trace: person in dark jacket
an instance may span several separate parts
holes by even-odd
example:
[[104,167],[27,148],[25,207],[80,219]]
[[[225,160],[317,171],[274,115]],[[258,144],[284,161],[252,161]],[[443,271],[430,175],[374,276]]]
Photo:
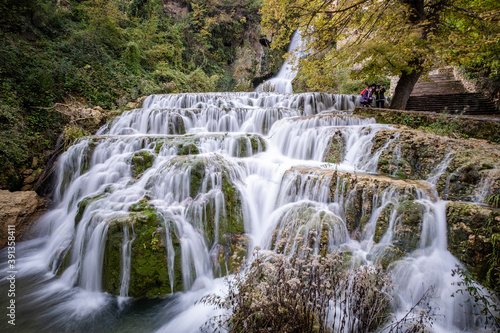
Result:
[[373,85],[368,87],[364,90],[360,102],[364,107],[370,107],[373,99],[372,95],[374,90],[375,90],[375,85]]
[[378,83],[376,86],[374,93],[375,97],[376,105],[377,108],[384,108],[385,106],[385,98],[384,94],[386,90],[385,89],[382,85],[383,84]]

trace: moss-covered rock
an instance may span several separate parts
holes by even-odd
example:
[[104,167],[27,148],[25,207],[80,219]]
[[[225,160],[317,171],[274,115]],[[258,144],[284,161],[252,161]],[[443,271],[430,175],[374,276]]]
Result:
[[216,277],[220,277],[237,272],[244,264],[247,257],[251,242],[247,234],[236,234],[232,235],[226,232],[221,240],[220,244],[216,248],[218,261],[214,266],[214,274]]
[[259,135],[253,134],[247,134],[247,136],[250,140],[253,154],[257,154],[258,153],[266,150],[266,143],[264,139]]
[[475,278],[482,284],[494,290],[498,294],[500,294],[500,210],[468,203],[456,202],[450,202],[447,206],[446,214],[448,223],[447,227],[448,243],[449,250],[453,254],[468,267]]
[[[189,195],[191,199],[186,215],[195,226],[204,232],[207,242],[210,246],[223,239],[224,233],[235,234],[245,233],[241,195],[236,185],[237,176],[233,165],[221,156],[216,154],[208,156],[178,156],[171,158],[158,175],[153,176],[148,186],[156,186],[156,179],[161,180],[163,171],[182,174],[186,175],[189,182]],[[183,200],[188,198],[179,198]]]
[[395,206],[394,204],[390,203],[384,208],[378,219],[374,236],[374,241],[378,243],[387,232],[389,228],[391,220],[393,218],[393,227],[391,231],[392,235],[391,240],[392,246],[404,253],[408,253],[418,248],[421,237],[423,217],[426,210],[426,207],[422,204],[414,201],[415,197],[410,199],[402,201]]
[[[119,296],[122,279],[123,270],[122,259],[122,249],[125,238],[124,228],[128,228],[130,235],[131,246],[130,269],[130,278],[128,295],[134,297],[153,297],[183,290],[180,247],[180,243],[171,222],[165,220],[152,206],[147,205],[142,208],[135,206],[131,212],[121,217],[115,218],[108,221],[108,231],[104,256],[102,280],[103,290]],[[169,271],[168,260],[169,255],[174,257],[172,276]],[[168,253],[173,249],[168,249],[166,242],[167,238],[171,240],[174,253]]]
[[444,199],[473,201],[489,190],[491,194],[500,193],[500,145],[487,143],[481,140],[467,139],[456,139],[427,133],[423,131],[410,130],[406,128],[393,130],[385,129],[376,133],[371,153],[380,152],[380,155],[377,168],[380,173],[389,174],[405,179],[432,179],[439,193]]
[[337,164],[335,163],[340,163],[343,161],[345,153],[345,144],[341,135],[340,131],[336,131],[332,136],[327,146],[327,150],[325,152],[323,156],[323,161],[325,162],[332,163]]
[[493,169],[493,165],[498,168],[500,164],[498,159],[489,156],[473,150],[458,152],[451,162],[445,174],[446,178],[438,184],[437,189],[445,200],[455,200],[472,201],[485,200],[487,196],[491,195],[500,194],[500,169]]
[[396,246],[391,244],[386,246],[379,250],[376,256],[371,254],[367,257],[372,260],[381,265],[383,269],[387,269],[391,264],[405,257],[408,254]]
[[273,233],[271,241],[271,248],[280,253],[289,254],[292,252],[301,251],[302,247],[311,248],[323,255],[333,250],[347,239],[347,231],[342,220],[330,211],[318,205],[310,203],[303,203],[295,206],[286,211],[278,217],[278,223],[276,228]]
[[100,199],[107,197],[113,190],[111,186],[108,186],[103,192],[94,196],[89,196],[84,198],[78,202],[77,206],[78,208],[77,213],[75,217],[75,225],[79,223],[81,220],[85,211],[90,204]]
[[[364,174],[354,174],[314,168],[295,167],[287,173],[295,172],[307,176],[315,175],[325,181],[329,179],[330,200],[338,205],[339,218],[344,221],[351,238],[359,241],[373,237],[376,248],[369,256],[386,267],[392,262],[401,258],[416,249],[420,246],[423,220],[427,209],[424,204],[417,202],[421,190],[432,198],[433,193],[429,184],[421,181],[396,179],[384,176]],[[308,224],[313,218],[313,213],[307,211],[311,208],[305,207],[299,215],[292,210],[284,215],[290,222]],[[273,244],[277,242],[277,235],[274,235]],[[308,186],[302,185],[308,189],[317,186]],[[287,234],[287,238],[294,239]],[[288,229],[293,231],[293,227]],[[286,242],[283,246],[287,246]]]
[[156,158],[154,154],[146,150],[142,150],[137,152],[132,156],[130,164],[131,168],[131,173],[134,178],[140,177],[144,172],[152,166]]
[[352,187],[351,189],[349,185],[353,183],[350,179],[341,179],[342,185],[347,184],[348,187],[344,207],[345,216],[346,220],[346,224],[353,238],[359,240],[361,239],[363,231],[370,218],[373,208],[373,197],[377,191],[376,184],[365,183],[359,186]]

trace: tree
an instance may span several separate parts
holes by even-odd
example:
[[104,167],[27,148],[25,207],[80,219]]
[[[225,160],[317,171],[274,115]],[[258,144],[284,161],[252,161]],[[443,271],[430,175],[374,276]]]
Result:
[[400,77],[391,105],[394,109],[405,109],[407,101],[414,86],[420,77],[436,66],[443,64],[463,64],[471,61],[471,56],[484,66],[492,66],[498,69],[498,55],[500,31],[498,26],[500,6],[497,0],[387,0],[265,0],[262,11],[264,31],[273,39],[273,47],[279,47],[287,43],[293,30],[300,29],[306,44],[306,52],[310,55],[301,61],[302,70],[312,70],[318,62],[328,62],[322,65],[323,71],[328,72],[348,67],[353,68],[356,75],[376,75],[382,72]]

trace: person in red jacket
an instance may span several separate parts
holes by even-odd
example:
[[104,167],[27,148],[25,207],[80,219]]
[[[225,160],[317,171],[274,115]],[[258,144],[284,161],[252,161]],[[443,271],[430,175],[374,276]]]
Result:
[[361,105],[362,105],[365,107],[371,106],[373,98],[372,95],[375,88],[375,85],[372,85],[368,87],[362,92],[362,96],[360,101]]

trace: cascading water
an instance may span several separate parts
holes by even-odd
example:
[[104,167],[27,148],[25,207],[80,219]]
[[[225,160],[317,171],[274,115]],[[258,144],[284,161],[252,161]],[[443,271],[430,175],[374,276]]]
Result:
[[[387,125],[376,124],[374,120],[345,114],[355,106],[357,96],[318,94],[285,95],[272,93],[185,94],[149,96],[141,109],[125,112],[92,137],[82,139],[61,156],[58,165],[53,207],[38,222],[39,238],[19,244],[19,314],[19,329],[26,331],[158,332],[196,332],[207,319],[218,313],[196,301],[209,292],[219,293],[224,287],[220,278],[233,270],[236,248],[248,254],[254,245],[288,254],[297,250],[295,236],[315,229],[328,240],[327,245],[315,240],[315,252],[345,248],[352,252],[353,261],[369,264],[382,262],[388,255],[389,248],[401,246],[401,254],[389,267],[398,297],[393,308],[399,318],[431,285],[437,290],[432,302],[438,314],[434,328],[438,332],[478,330],[482,323],[480,314],[471,314],[450,296],[456,289],[451,271],[458,262],[446,249],[445,203],[437,199],[432,184],[394,180],[374,175],[380,151],[371,152],[375,134]],[[404,221],[410,217],[421,224],[418,238],[409,237]],[[414,210],[415,215],[405,215],[407,206]],[[134,300],[145,296],[160,298],[145,300]],[[332,153],[337,157],[329,161],[327,155]],[[357,213],[352,213],[357,206],[364,207]]]
[[265,81],[256,88],[256,91],[262,92],[263,91],[272,91],[278,93],[293,93],[292,80],[297,76],[297,71],[296,66],[298,65],[298,61],[303,55],[301,35],[298,29],[292,36],[290,44],[287,53],[293,55],[293,60],[291,61],[286,60],[280,70],[275,77]]

